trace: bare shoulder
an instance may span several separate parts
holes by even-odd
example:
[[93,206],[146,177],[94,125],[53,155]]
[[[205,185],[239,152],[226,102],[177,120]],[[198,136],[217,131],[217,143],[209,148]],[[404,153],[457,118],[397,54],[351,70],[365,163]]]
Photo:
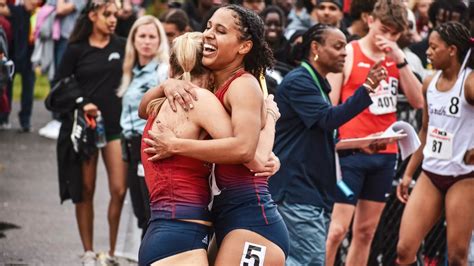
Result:
[[474,105],[474,71],[471,71],[467,77],[464,83],[465,98],[470,105]]
[[422,83],[422,91],[423,95],[426,95],[428,88],[431,83],[433,79],[436,74],[436,72],[430,75],[426,76]]
[[195,107],[198,108],[205,108],[209,105],[217,104],[221,104],[220,103],[216,96],[212,92],[207,89],[203,88],[197,88],[195,91],[198,99],[200,100],[194,102]]
[[252,75],[248,73],[245,74],[237,78],[230,84],[228,92],[231,95],[245,95],[248,97],[253,97],[257,96],[259,97],[263,97],[263,96],[258,80]]

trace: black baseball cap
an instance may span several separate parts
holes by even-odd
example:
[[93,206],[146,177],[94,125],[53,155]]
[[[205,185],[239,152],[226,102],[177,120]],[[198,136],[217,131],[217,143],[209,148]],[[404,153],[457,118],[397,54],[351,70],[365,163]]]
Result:
[[333,3],[334,4],[338,6],[341,11],[343,8],[342,4],[342,0],[317,0],[317,2],[316,6],[317,6],[322,3],[325,2]]

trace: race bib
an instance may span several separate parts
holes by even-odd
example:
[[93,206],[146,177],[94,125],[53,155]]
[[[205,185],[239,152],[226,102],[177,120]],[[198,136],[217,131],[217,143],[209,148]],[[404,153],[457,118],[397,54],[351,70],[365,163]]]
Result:
[[389,80],[388,84],[385,80],[382,80],[377,88],[373,94],[371,94],[371,98],[373,102],[369,107],[369,111],[373,114],[377,115],[381,115],[396,112],[397,102],[398,83],[398,79],[389,76]]
[[427,134],[427,138],[424,150],[424,154],[431,157],[443,160],[450,160],[452,157],[453,145],[453,141],[454,135],[448,132],[432,126],[429,126]]

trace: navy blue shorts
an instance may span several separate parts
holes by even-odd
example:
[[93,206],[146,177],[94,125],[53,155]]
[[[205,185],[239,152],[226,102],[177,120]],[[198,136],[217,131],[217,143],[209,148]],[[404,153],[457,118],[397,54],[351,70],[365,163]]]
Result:
[[202,249],[207,250],[211,231],[210,227],[196,223],[183,221],[174,219],[158,219],[150,222],[145,235],[142,240],[139,252],[139,265],[149,265],[159,260],[184,252],[197,249]]
[[[264,193],[260,194],[260,203],[252,200],[248,201],[230,200],[226,200],[226,192],[222,191],[221,195],[215,197],[212,213],[214,221],[214,229],[218,248],[227,234],[236,229],[245,229],[256,233],[264,237],[279,246],[287,258],[289,251],[289,235],[287,227],[278,211],[277,206],[273,201],[269,193]],[[264,210],[264,214],[262,216],[262,210]]]
[[343,180],[354,193],[354,197],[350,201],[337,187],[336,192],[335,202],[356,205],[359,198],[360,199],[379,202],[386,202],[386,194],[391,191],[392,183],[395,173],[397,154],[375,154],[371,155],[359,152],[345,156],[340,156],[341,169]]

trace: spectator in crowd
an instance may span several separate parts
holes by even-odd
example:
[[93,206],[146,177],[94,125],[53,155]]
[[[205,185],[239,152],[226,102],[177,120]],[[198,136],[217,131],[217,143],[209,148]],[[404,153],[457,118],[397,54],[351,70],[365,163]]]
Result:
[[288,25],[285,31],[285,38],[290,39],[293,34],[298,31],[305,31],[309,29],[309,28],[316,23],[310,15],[313,7],[313,4],[310,2],[305,2],[305,0],[297,0],[294,6],[291,10],[287,17],[288,21]]
[[[366,81],[366,73],[375,62],[381,60],[384,67],[388,73],[388,77],[376,90],[371,96],[373,104],[339,129],[341,139],[365,137],[385,130],[397,120],[397,96],[399,89],[403,90],[409,104],[416,109],[420,109],[423,105],[423,99],[420,82],[409,67],[403,52],[395,43],[406,29],[408,25],[406,7],[400,0],[378,0],[369,19],[369,33],[361,39],[350,43],[348,47],[348,55],[343,72],[330,77],[333,90],[330,94],[334,104],[343,103],[353,94],[355,89]],[[357,149],[343,150],[339,151],[342,179],[354,193],[353,199],[348,199],[338,188],[327,242],[327,265],[333,265],[338,247],[345,237],[352,222],[352,238],[346,262],[349,265],[367,265],[371,243],[386,201],[386,194],[390,191],[395,173],[398,148],[396,143],[390,143],[387,147],[376,152]]]
[[122,0],[121,2],[121,6],[117,14],[117,27],[115,31],[115,34],[121,37],[126,38],[127,38],[132,27],[138,16],[137,11],[138,13],[138,10],[133,8],[133,6],[131,0]]
[[[456,21],[464,24],[468,24],[468,11],[467,7],[462,0],[435,0],[430,6],[428,11],[430,23],[433,28],[445,22],[450,21]],[[424,67],[430,69],[431,67],[427,60],[426,52],[428,48],[428,37],[419,42],[414,44],[409,47],[421,60]]]
[[174,39],[179,36],[190,30],[189,21],[187,14],[183,10],[179,9],[170,9],[160,17],[160,21],[164,24],[163,25],[168,41],[170,47]]
[[[9,12],[6,0],[0,0],[0,114],[10,112],[11,109],[9,97],[7,91],[10,91],[11,86],[12,86],[10,73],[11,66],[9,67],[6,65],[9,59],[9,48],[12,43],[12,28],[9,20],[3,15]],[[0,130],[8,129],[8,123],[0,123]],[[10,59],[10,65],[12,62]]]
[[290,253],[287,260],[287,265],[323,265],[325,260],[325,242],[336,185],[335,140],[335,130],[363,110],[372,103],[369,94],[386,75],[383,69],[377,65],[372,68],[367,79],[375,82],[369,86],[361,85],[354,95],[344,104],[333,108],[328,95],[331,88],[326,79],[328,73],[342,71],[346,55],[346,37],[338,28],[323,24],[316,24],[303,35],[303,42],[298,46],[301,65],[286,75],[278,89],[276,96],[276,101],[281,111],[282,116],[277,124],[274,151],[281,160],[281,169],[269,181],[271,193],[275,200],[288,228],[290,236]]
[[350,35],[349,39],[354,40],[359,39],[363,37],[367,34],[369,30],[368,23],[368,19],[374,7],[376,0],[352,0],[350,10],[350,17],[352,21],[351,25],[346,29]]
[[269,45],[273,53],[273,55],[276,61],[274,68],[275,74],[272,70],[269,74],[274,78],[275,78],[278,84],[280,83],[284,75],[286,75],[291,69],[289,62],[290,48],[291,50],[290,44],[283,35],[286,20],[283,11],[279,7],[271,5],[264,9],[260,15],[264,21],[265,35],[265,39]]
[[239,0],[234,2],[236,3],[234,4],[238,4],[250,10],[252,10],[259,14],[265,9],[266,5],[264,0]]
[[[110,197],[107,216],[109,225],[109,250],[105,256],[101,256],[102,262],[112,264],[117,262],[114,255],[121,213],[126,190],[126,167],[121,157],[120,135],[122,131],[120,125],[121,101],[116,95],[122,73],[122,66],[125,47],[125,40],[115,35],[114,32],[117,22],[116,16],[119,8],[116,1],[110,0],[95,0],[90,1],[79,17],[71,34],[70,39],[55,78],[56,82],[74,75],[83,94],[82,101],[78,101],[78,108],[82,108],[85,115],[96,118],[99,114],[103,119],[106,142],[101,151],[108,178]],[[93,150],[86,160],[75,153],[71,139],[71,134],[74,120],[72,114],[62,117],[62,123],[57,145],[61,201],[70,197],[75,204],[76,218],[83,248],[82,263],[86,265],[95,265],[96,259],[93,243],[94,214],[93,201],[96,181],[98,157],[99,153],[97,149]]]
[[425,69],[419,57],[411,51],[408,47],[416,41],[413,35],[415,31],[415,20],[408,19],[408,28],[401,35],[397,42],[397,44],[403,51],[407,60],[409,66],[417,77],[421,83],[429,72]]
[[[474,164],[474,138],[472,133],[474,129],[474,90],[474,57],[473,53],[474,44],[468,28],[457,22],[448,22],[436,26],[430,35],[427,54],[433,66],[437,70],[435,75],[428,77],[422,85],[426,100],[423,111],[422,127],[419,133],[422,144],[417,151],[410,159],[402,179],[397,189],[397,196],[402,203],[407,203],[402,216],[397,251],[397,265],[416,265],[417,252],[424,238],[443,214],[446,218],[446,227],[447,265],[468,265],[469,244],[474,226]],[[415,171],[422,163],[422,171],[411,194],[408,193]]]
[[[54,42],[54,68],[57,69],[58,68],[67,45],[70,36],[77,19],[79,15],[86,5],[87,1],[85,0],[56,0],[56,16],[60,18],[60,32],[61,30],[60,38]],[[53,120],[49,122],[43,127],[38,131],[39,135],[47,138],[54,139],[58,139],[61,124],[59,114],[53,112]],[[50,82],[51,87],[55,85]]]
[[138,107],[143,96],[146,91],[158,85],[168,77],[169,48],[165,33],[162,25],[155,17],[146,15],[138,19],[131,28],[127,43],[125,50],[122,81],[117,95],[122,98],[122,111],[120,122],[122,129],[122,158],[127,164],[127,183],[130,190],[130,194],[134,213],[137,218],[139,228],[143,229],[144,234],[150,215],[149,208],[148,193],[145,182],[143,172],[143,166],[141,162],[141,141],[146,121],[143,120],[138,117]]
[[[289,240],[286,227],[268,190],[268,178],[274,171],[256,174],[249,170],[265,169],[265,165],[271,155],[271,149],[273,145],[274,125],[279,116],[275,105],[267,99],[265,107],[258,79],[264,70],[271,66],[272,54],[264,39],[264,29],[263,22],[256,13],[236,5],[229,5],[218,9],[208,22],[204,37],[203,65],[212,70],[215,94],[230,116],[233,128],[233,137],[213,140],[193,140],[176,138],[173,132],[163,127],[151,140],[143,139],[150,147],[145,152],[157,153],[151,158],[165,158],[169,155],[183,155],[198,159],[217,163],[215,173],[215,182],[222,192],[214,197],[212,211],[216,240],[219,249],[216,259],[216,265],[235,265],[242,261],[242,254],[248,254],[270,265],[283,265],[288,251]],[[144,96],[141,106],[155,96],[159,95],[165,91],[170,102],[174,104],[174,98],[182,102],[181,94],[190,97],[183,89],[183,85],[188,83],[170,79],[170,83],[162,84],[161,89],[151,90]],[[193,106],[190,101],[183,106],[188,109]],[[184,149],[180,150],[173,149],[174,143]],[[244,260],[248,262],[254,261],[250,257]],[[265,252],[255,252],[264,248]],[[188,87],[184,86],[187,90],[193,91]]]
[[188,16],[189,20],[189,24],[193,31],[201,31],[205,26],[205,22],[207,21],[204,19],[209,17],[208,13],[210,12],[212,8],[217,6],[217,5],[221,4],[221,0],[187,0],[184,5],[183,9]]
[[281,8],[285,15],[285,17],[288,17],[289,14],[294,7],[294,4],[295,0],[273,0],[273,5],[275,5]]
[[[9,4],[0,9],[0,15],[7,17],[11,24],[13,36],[12,37],[12,45],[10,45],[10,56],[15,65],[15,70],[14,77],[19,73],[22,78],[21,87],[22,85],[21,100],[21,105],[19,115],[20,128],[18,132],[32,132],[31,120],[33,105],[33,101],[35,77],[32,64],[30,59],[34,48],[34,42],[31,37],[32,35],[30,23],[30,19],[38,4],[38,0],[24,0],[22,4],[17,5]],[[9,119],[10,112],[0,113],[0,129],[9,129],[11,126]],[[12,98],[12,82],[7,88],[7,93],[9,100],[9,106],[11,106]]]
[[345,35],[347,39],[350,36],[343,22],[344,15],[342,11],[342,4],[341,0],[318,0],[313,11],[315,15],[315,20],[321,23],[330,25],[339,28]]
[[422,38],[427,38],[429,33],[429,18],[428,11],[433,1],[434,0],[417,0],[415,3],[413,10],[416,17],[416,29]]

